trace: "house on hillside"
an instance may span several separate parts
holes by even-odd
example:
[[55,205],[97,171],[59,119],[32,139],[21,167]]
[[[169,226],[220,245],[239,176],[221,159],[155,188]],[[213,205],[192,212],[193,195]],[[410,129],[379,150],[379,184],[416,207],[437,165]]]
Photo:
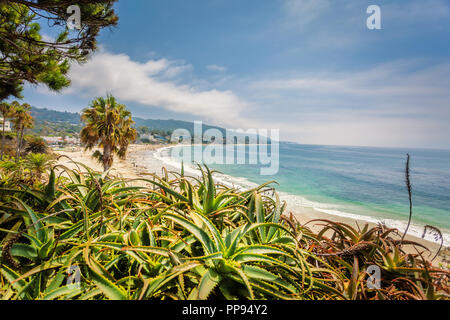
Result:
[[64,137],[62,137],[42,136],[41,137],[45,142],[51,146],[53,146],[65,143],[73,145],[79,145],[80,143],[80,139],[78,138]]
[[5,123],[5,132],[10,132],[11,130],[11,126],[10,121],[6,121],[4,122],[4,120],[1,116],[0,118],[0,130],[3,130],[3,122]]
[[79,145],[81,142],[79,138],[73,137],[65,137],[64,141],[69,144],[75,145]]
[[63,142],[63,138],[61,137],[53,137],[41,136],[41,137],[45,142],[51,146],[53,146]]

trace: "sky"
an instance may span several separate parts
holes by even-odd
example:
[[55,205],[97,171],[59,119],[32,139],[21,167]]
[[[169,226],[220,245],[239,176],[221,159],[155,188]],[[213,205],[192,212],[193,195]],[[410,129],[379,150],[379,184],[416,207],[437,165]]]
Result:
[[[71,86],[58,93],[52,92],[42,86],[28,86],[24,92],[24,100],[35,106],[64,111],[79,112],[96,97],[111,93],[129,108],[135,116],[156,119],[198,120],[230,129],[279,129],[281,140],[310,144],[396,147],[450,148],[450,0],[444,0],[202,0],[119,0],[115,7],[120,20],[117,28],[103,30],[99,38],[99,49],[85,65],[73,64],[70,72]],[[369,30],[366,25],[368,5],[378,5],[381,10],[381,30]]]

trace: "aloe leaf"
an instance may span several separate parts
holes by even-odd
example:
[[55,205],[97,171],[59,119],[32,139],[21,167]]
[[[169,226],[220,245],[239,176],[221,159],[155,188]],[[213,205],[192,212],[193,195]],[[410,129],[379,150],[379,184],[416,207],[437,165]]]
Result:
[[93,257],[89,255],[90,243],[83,249],[83,254],[84,260],[89,268],[90,272],[89,273],[92,280],[95,284],[102,292],[105,296],[112,300],[126,300],[128,297],[126,293],[123,289],[116,285],[113,277],[108,273],[106,269],[97,262]]
[[146,179],[140,179],[142,180],[149,183],[153,184],[159,187],[179,200],[183,201],[188,203],[189,201],[187,198],[177,192],[166,186],[162,184],[152,180]]
[[19,281],[23,279],[25,279],[35,274],[38,274],[46,270],[57,268],[63,266],[66,261],[67,257],[68,256],[63,256],[65,257],[59,257],[49,261],[42,263],[42,264],[35,267],[23,274],[17,279],[14,281]]
[[164,248],[156,247],[150,247],[138,246],[134,247],[124,247],[120,250],[125,251],[131,251],[142,252],[151,253],[157,255],[163,256],[165,257],[169,257],[169,254],[170,250]]
[[167,213],[163,216],[177,223],[183,227],[199,240],[208,252],[208,253],[212,253],[216,251],[216,249],[214,245],[214,241],[208,236],[208,234],[191,222],[184,218],[171,214]]
[[47,234],[42,223],[39,219],[37,215],[32,209],[19,199],[15,198],[25,210],[32,221],[34,230],[35,230],[37,237],[42,243],[47,241]]
[[284,251],[278,248],[273,247],[266,245],[251,245],[245,247],[241,249],[236,253],[234,257],[244,254],[265,254],[263,255],[270,254],[281,255],[289,257],[291,257],[291,255]]
[[290,267],[285,263],[281,261],[271,257],[260,254],[252,254],[247,253],[243,254],[240,254],[233,257],[233,260],[240,263],[257,262],[266,262],[270,264],[274,264],[288,268]]
[[148,286],[146,292],[147,296],[150,297],[157,291],[159,290],[166,284],[179,275],[199,266],[201,264],[197,262],[188,262],[181,265],[175,267],[171,270],[149,281],[148,282]]
[[288,300],[296,299],[296,296],[293,294],[289,295],[282,292],[268,285],[268,284],[261,281],[251,281],[251,285],[254,290],[262,292],[277,299]]
[[[255,194],[255,204],[256,222],[260,224],[261,224],[265,222],[265,214],[262,200],[260,194]],[[263,242],[267,242],[266,241],[265,227],[262,226],[258,228],[259,230],[260,236]]]
[[206,300],[211,294],[215,288],[220,282],[221,278],[217,272],[216,272],[212,269],[208,269],[208,270],[202,277],[200,281],[200,283],[198,287],[198,294],[197,298],[200,300]]
[[48,183],[45,189],[45,198],[49,203],[52,202],[55,197],[56,192],[55,189],[56,178],[55,177],[55,172],[53,168],[52,167],[50,174]]
[[54,239],[50,238],[38,251],[38,257],[43,260],[47,259],[50,252],[51,252],[53,244],[55,243]]
[[245,274],[242,269],[235,267],[232,265],[228,264],[227,267],[235,271],[240,278],[241,278],[245,285],[247,290],[248,290],[249,296],[250,299],[253,300],[255,299],[252,287],[248,278]]
[[6,279],[7,281],[11,283],[12,287],[16,290],[20,292],[27,284],[26,280],[20,279],[20,275],[8,267],[4,265],[0,268],[0,271]]
[[112,300],[127,300],[128,298],[127,293],[121,288],[105,277],[99,274],[92,270],[91,271],[90,273],[92,280],[95,284],[102,292],[105,296]]
[[88,300],[102,294],[102,292],[99,288],[95,288],[81,295],[78,299],[81,300]]
[[225,246],[222,237],[219,232],[218,230],[210,220],[201,214],[196,213],[191,211],[189,214],[192,216],[194,216],[198,219],[202,221],[207,227],[210,233],[213,237],[217,248],[221,251],[225,251]]
[[204,193],[203,205],[204,211],[202,213],[207,214],[213,211],[214,210],[214,206],[215,189],[215,185],[212,176],[212,174],[208,167],[205,166],[207,171],[205,178],[206,182],[205,180],[206,193]]
[[63,268],[58,272],[57,272],[53,278],[49,283],[45,291],[44,290],[44,294],[50,293],[50,292],[55,290],[60,287],[66,277],[67,274]]
[[82,289],[77,287],[73,285],[65,285],[67,286],[60,287],[44,295],[43,300],[53,300],[57,298],[63,297],[68,295],[72,295],[72,296],[81,294],[83,292]]
[[30,245],[23,244],[19,243],[17,243],[12,246],[11,251],[11,255],[13,256],[17,256],[27,258],[31,260],[33,260],[37,258],[38,254],[38,252],[36,248]]
[[[280,222],[280,218],[283,210],[284,209],[282,205],[280,205],[280,200],[278,194],[275,194],[275,198],[276,198],[274,210],[272,218],[272,222],[277,224]],[[269,228],[267,239],[269,241],[274,237],[276,232],[279,229],[270,227]]]

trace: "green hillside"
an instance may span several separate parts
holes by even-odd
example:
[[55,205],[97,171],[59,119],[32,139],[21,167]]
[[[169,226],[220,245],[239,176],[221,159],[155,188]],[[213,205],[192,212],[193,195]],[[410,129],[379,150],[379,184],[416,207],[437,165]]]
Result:
[[31,115],[33,116],[35,123],[34,128],[31,130],[34,134],[42,136],[77,136],[83,126],[80,120],[80,115],[77,113],[54,111],[56,110],[43,109],[32,107],[31,110]]
[[[35,125],[32,131],[34,134],[42,136],[77,136],[83,125],[80,119],[80,113],[63,112],[41,108],[31,107],[31,113],[35,120]],[[142,127],[146,127],[148,131],[158,135],[170,136],[173,131],[177,129],[185,129],[189,131],[192,137],[194,136],[194,123],[192,122],[171,119],[167,120],[155,119],[145,119],[138,117],[132,117],[135,122],[135,126],[138,132],[142,133]],[[226,130],[220,127],[203,124],[203,135],[207,129],[218,129],[222,134],[225,139],[226,134]]]
[[[48,135],[71,135],[76,134],[82,129],[82,124],[79,113],[64,112],[46,109],[46,108],[41,109],[41,108],[32,107],[31,113],[35,120],[35,126],[32,131],[36,134],[47,136]],[[193,136],[194,130],[194,123],[180,120],[175,120],[145,119],[137,117],[133,117],[136,128],[146,127],[150,130],[155,130],[163,132],[172,132],[177,129],[187,129]],[[225,135],[225,129],[207,125],[203,125],[203,131],[213,128],[220,130]]]
[[79,125],[81,124],[80,118],[80,114],[76,113],[56,111],[54,110],[50,110],[46,108],[40,109],[42,108],[31,107],[31,115],[34,117],[35,121],[44,122],[46,121],[51,122],[65,122],[70,124]]

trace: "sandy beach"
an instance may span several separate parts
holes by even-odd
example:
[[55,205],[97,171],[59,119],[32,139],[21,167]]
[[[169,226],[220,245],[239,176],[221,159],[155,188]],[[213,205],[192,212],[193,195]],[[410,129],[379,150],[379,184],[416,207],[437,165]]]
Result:
[[[110,174],[127,179],[133,179],[144,178],[149,174],[154,174],[161,175],[163,166],[169,171],[179,171],[178,167],[169,165],[160,160],[155,156],[158,149],[164,147],[168,145],[130,145],[126,160],[121,160],[116,157]],[[314,231],[320,230],[320,222],[308,222],[315,219],[325,219],[345,223],[357,228],[358,226],[362,229],[367,222],[371,226],[376,225],[373,223],[329,214],[315,210],[309,207],[294,205],[291,203],[287,202],[287,209],[284,214],[292,213],[301,224],[305,224]],[[76,162],[80,162],[97,171],[102,171],[102,167],[95,159],[91,157],[93,151],[85,152],[80,148],[71,148],[73,149],[55,150],[55,153],[64,157],[60,157],[58,163],[73,169],[77,167],[69,158]],[[420,243],[430,249],[430,253],[424,252],[425,258],[432,258],[439,251],[440,243],[432,242],[407,234],[406,239]],[[449,249],[444,247],[433,263],[436,264],[442,263],[448,265],[450,261]],[[410,253],[418,253],[413,245],[405,245],[405,250]],[[141,181],[132,181],[131,183],[135,185],[146,185]],[[417,247],[421,253],[424,249]]]
[[[160,145],[130,145],[127,154],[127,158],[123,160],[116,157],[115,156],[113,165],[109,172],[113,175],[127,179],[136,179],[144,177],[147,173],[160,173],[163,166],[161,162],[155,161],[155,167],[150,167],[149,165],[143,166],[143,152],[154,151],[164,146]],[[55,153],[60,156],[58,163],[74,170],[77,166],[74,162],[82,163],[91,168],[97,171],[103,171],[102,165],[95,159],[91,156],[95,150],[85,152],[83,148],[76,147],[74,148],[66,148],[62,150],[54,150]],[[131,184],[138,184],[140,183],[132,180]]]

